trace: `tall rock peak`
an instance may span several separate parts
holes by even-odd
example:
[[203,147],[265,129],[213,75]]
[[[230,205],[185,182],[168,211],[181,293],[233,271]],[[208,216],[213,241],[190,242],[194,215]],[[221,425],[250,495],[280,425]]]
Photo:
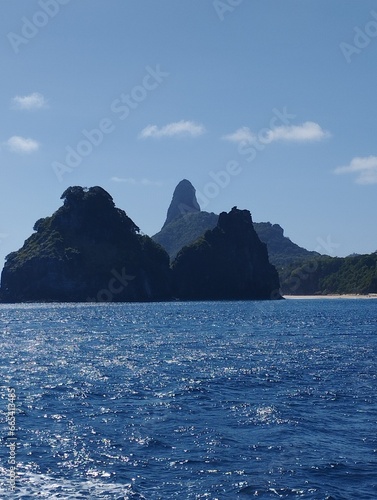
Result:
[[190,181],[184,179],[177,185],[174,191],[172,200],[168,209],[167,214],[166,220],[163,226],[164,227],[171,223],[174,220],[185,215],[185,214],[193,212],[200,212],[200,207],[196,198],[196,191]]

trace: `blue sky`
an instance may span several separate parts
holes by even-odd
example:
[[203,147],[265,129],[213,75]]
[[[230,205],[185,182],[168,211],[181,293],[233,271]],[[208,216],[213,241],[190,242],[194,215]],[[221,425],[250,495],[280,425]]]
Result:
[[6,254],[21,247],[37,219],[52,214],[61,204],[60,196],[69,185],[102,186],[146,234],[152,235],[162,227],[175,185],[185,177],[196,187],[201,208],[218,213],[236,206],[250,210],[254,220],[280,224],[293,241],[309,249],[338,256],[376,251],[377,183],[377,7],[375,1],[329,0],[186,0],[109,0],[3,0],[0,22],[1,89],[0,96],[0,265]]

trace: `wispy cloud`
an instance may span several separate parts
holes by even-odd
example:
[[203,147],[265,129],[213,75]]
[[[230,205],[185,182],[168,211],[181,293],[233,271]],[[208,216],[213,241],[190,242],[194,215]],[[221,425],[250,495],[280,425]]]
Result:
[[308,121],[301,125],[281,126],[271,130],[270,136],[271,142],[280,140],[284,141],[301,142],[308,142],[319,141],[324,139],[330,136],[329,132],[325,131],[320,125],[314,122]]
[[161,186],[164,184],[160,181],[155,181],[145,178],[139,179],[131,178],[127,178],[113,177],[112,176],[111,181],[119,183],[125,183],[133,185],[154,186]]
[[234,132],[230,134],[228,134],[222,137],[223,139],[231,142],[240,143],[251,143],[257,140],[257,136],[247,127],[241,127]]
[[24,138],[20,136],[13,136],[7,140],[5,144],[8,149],[12,152],[16,153],[27,154],[35,152],[40,148],[40,144],[36,141],[30,138]]
[[267,144],[278,141],[291,142],[312,142],[322,140],[330,136],[330,133],[326,131],[318,124],[314,122],[308,121],[300,125],[286,125],[273,128],[267,130],[263,129],[263,137],[254,133],[247,127],[242,127],[230,134],[223,136],[223,139],[233,142],[251,144],[256,141],[262,142],[263,144]]
[[335,174],[343,174],[352,173],[356,174],[356,183],[364,185],[373,184],[377,184],[377,156],[370,156],[368,157],[356,157],[352,159],[349,165],[337,167],[334,171]]
[[201,135],[205,133],[206,129],[202,124],[198,124],[192,121],[186,121],[182,120],[180,121],[171,123],[159,128],[157,125],[149,125],[142,130],[139,136],[141,138],[145,138],[154,137],[158,138],[165,137],[180,137],[187,136],[196,137]]
[[29,95],[21,96],[17,96],[12,99],[12,106],[14,109],[25,110],[29,111],[47,107],[47,102],[43,95],[36,92]]

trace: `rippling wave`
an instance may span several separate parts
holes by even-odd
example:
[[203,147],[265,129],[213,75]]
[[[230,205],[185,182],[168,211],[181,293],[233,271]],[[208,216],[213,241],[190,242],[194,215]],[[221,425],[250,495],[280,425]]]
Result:
[[[291,300],[275,302],[229,302],[138,304],[35,304],[0,306],[1,401],[0,498],[15,498],[196,499],[262,498],[377,499],[377,432],[377,301],[339,300]],[[16,396],[16,492],[9,493],[7,416],[8,390],[14,388]]]

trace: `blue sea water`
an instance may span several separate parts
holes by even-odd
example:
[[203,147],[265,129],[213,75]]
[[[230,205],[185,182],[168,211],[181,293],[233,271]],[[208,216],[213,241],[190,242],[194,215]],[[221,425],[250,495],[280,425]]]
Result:
[[[377,499],[377,300],[335,300],[291,300],[272,302],[224,302],[135,304],[33,304],[0,306],[0,420],[0,498],[95,499],[239,499],[247,498],[354,499]],[[14,492],[9,491],[9,392],[14,389],[16,397],[16,481]]]

